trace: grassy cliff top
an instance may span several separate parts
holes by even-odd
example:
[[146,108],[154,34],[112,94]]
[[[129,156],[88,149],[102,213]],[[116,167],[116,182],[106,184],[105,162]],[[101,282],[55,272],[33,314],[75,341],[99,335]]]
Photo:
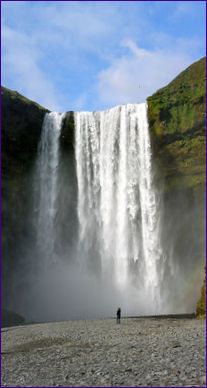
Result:
[[20,163],[25,166],[30,159],[32,161],[36,154],[37,150],[37,145],[39,141],[43,121],[46,112],[49,112],[45,108],[38,104],[23,96],[17,92],[4,87],[2,87],[2,114],[3,118],[2,123],[2,138],[3,168],[9,169],[9,166],[14,169],[11,165],[10,161],[13,160],[13,165],[17,167]]
[[27,106],[34,106],[39,109],[43,111],[48,111],[49,113],[49,110],[48,110],[39,104],[27,98],[16,91],[2,86],[1,91],[2,89],[2,95],[4,100],[10,100],[11,102],[17,100],[21,103],[26,105]]
[[159,136],[167,135],[177,133],[183,133],[196,130],[197,131],[205,127],[205,106],[206,84],[206,59],[205,57],[194,63],[181,73],[171,82],[165,87],[159,90],[148,99],[148,105],[150,126],[155,134]]
[[181,73],[171,82],[165,87],[159,90],[148,99],[148,113],[149,123],[156,155],[159,165],[165,179],[165,189],[195,187],[205,183],[205,144],[206,136],[205,131],[206,105],[205,101],[206,95],[206,58],[203,58],[194,63]]
[[170,97],[172,102],[177,102],[176,96],[180,94],[182,101],[188,100],[191,98],[196,99],[194,98],[199,98],[205,94],[205,86],[206,74],[205,70],[206,66],[206,58],[205,56],[191,65],[177,76],[177,77],[166,86],[158,90],[152,97],[156,95],[158,98],[159,96],[166,97]]

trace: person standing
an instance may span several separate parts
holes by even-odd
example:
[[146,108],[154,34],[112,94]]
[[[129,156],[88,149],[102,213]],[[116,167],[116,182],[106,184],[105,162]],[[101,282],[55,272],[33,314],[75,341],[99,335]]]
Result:
[[121,310],[120,306],[117,310],[117,318],[116,323],[119,324],[120,324],[121,314]]

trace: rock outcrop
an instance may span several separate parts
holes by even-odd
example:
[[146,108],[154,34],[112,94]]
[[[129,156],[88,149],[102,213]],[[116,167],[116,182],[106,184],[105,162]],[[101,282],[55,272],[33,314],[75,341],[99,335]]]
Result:
[[2,138],[3,162],[3,169],[13,169],[12,162],[15,163],[21,164],[23,169],[26,169],[28,164],[34,159],[37,151],[37,146],[39,141],[44,115],[48,110],[34,102],[26,98],[17,92],[3,87],[2,90],[2,111],[3,115]]
[[[2,114],[3,118],[2,127],[2,191],[3,201],[2,205],[3,227],[3,293],[3,304],[5,308],[8,308],[11,299],[16,296],[16,290],[24,286],[24,280],[19,281],[17,285],[17,272],[24,256],[28,257],[28,269],[30,264],[29,259],[30,253],[26,242],[33,239],[33,226],[30,211],[32,188],[31,177],[33,169],[42,127],[44,116],[47,110],[36,103],[24,97],[15,91],[2,87]],[[15,316],[10,314],[9,322],[15,324],[16,320]]]
[[194,288],[185,287],[187,295],[183,299],[188,300],[189,294],[193,295],[195,302],[198,297],[203,274],[205,251],[205,166],[206,150],[205,146],[206,138],[205,122],[206,118],[206,58],[203,58],[193,64],[180,74],[167,86],[159,90],[155,94],[148,98],[148,109],[149,123],[153,141],[155,161],[159,171],[157,175],[158,180],[162,186],[164,193],[163,201],[165,210],[163,220],[165,227],[163,234],[163,241],[169,240],[167,251],[173,246],[173,253],[174,259],[178,258],[180,270],[183,274],[183,278],[191,280],[190,272],[195,271]]
[[184,71],[168,85],[158,91],[148,99],[148,111],[150,128],[153,135],[156,159],[162,172],[162,176],[165,180],[165,189],[168,190],[183,188],[195,187],[205,183],[205,115],[206,109],[205,105],[206,89],[206,58],[202,58]]

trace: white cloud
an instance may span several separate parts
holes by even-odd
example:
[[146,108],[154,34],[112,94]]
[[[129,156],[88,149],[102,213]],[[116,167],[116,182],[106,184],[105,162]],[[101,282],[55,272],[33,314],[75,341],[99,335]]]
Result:
[[[193,32],[190,39],[179,35],[179,31],[170,34],[167,29],[153,22],[160,14],[163,4],[156,2],[151,6],[144,2],[136,2],[129,4],[125,2],[105,2],[101,5],[97,2],[34,2],[30,1],[24,2],[3,2],[3,22],[2,26],[3,42],[3,79],[6,86],[17,89],[21,93],[49,108],[54,110],[83,109],[101,109],[116,104],[142,101],[156,90],[167,83],[183,69],[195,60],[203,49],[203,40],[196,41],[197,37]],[[181,13],[187,11],[183,2],[179,2],[178,6],[172,4],[171,8]],[[136,42],[141,42],[142,48]]]
[[173,48],[169,51],[157,50],[153,51],[140,48],[133,40],[125,40],[124,44],[128,49],[128,53],[121,57],[113,60],[108,68],[100,72],[98,76],[98,90],[100,102],[108,106],[118,104],[143,102],[146,98],[155,92],[159,88],[166,85],[169,82],[181,71],[190,64],[192,63],[192,57],[181,50]]
[[[112,16],[115,11],[110,9],[110,6],[105,8],[105,13],[100,12],[100,8],[97,10],[94,4],[81,4],[77,2],[60,4],[45,2],[43,7],[37,3],[31,4],[32,9],[27,7],[26,2],[20,2],[13,5],[8,4],[5,8],[3,15],[2,33],[3,49],[3,78],[6,82],[5,86],[14,88],[29,98],[34,100],[52,110],[73,109],[79,109],[83,108],[89,98],[83,89],[78,96],[70,93],[70,82],[73,82],[72,89],[77,81],[73,76],[74,69],[87,72],[87,67],[91,66],[89,56],[92,51],[98,57],[103,56],[103,43],[107,40],[109,35],[117,35],[117,29],[115,23],[110,23],[107,14]],[[63,84],[64,80],[68,85],[68,90],[65,94],[58,85],[58,81]],[[57,63],[53,74],[51,74],[51,62]],[[13,14],[12,23],[8,23],[8,13]],[[47,63],[50,68],[47,72]],[[80,61],[80,57],[86,59]]]
[[17,31],[4,25],[2,37],[4,45],[6,49],[3,56],[3,63],[7,72],[10,72],[15,80],[15,86],[20,93],[23,87],[23,93],[29,98],[50,109],[58,109],[59,105],[54,86],[52,82],[41,68],[38,63],[39,58],[41,54],[37,46],[33,41],[31,37]]

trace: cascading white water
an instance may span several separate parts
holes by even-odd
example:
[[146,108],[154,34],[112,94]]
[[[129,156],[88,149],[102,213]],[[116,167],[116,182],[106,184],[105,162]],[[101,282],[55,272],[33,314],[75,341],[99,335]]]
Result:
[[59,151],[59,139],[62,121],[66,113],[51,112],[46,114],[44,119],[40,141],[38,149],[38,154],[36,168],[36,189],[38,196],[37,210],[38,214],[37,225],[37,244],[44,258],[44,262],[48,264],[48,260],[51,262],[55,260],[54,250],[55,238],[55,221],[58,208],[57,200],[58,186],[57,177],[58,179]]
[[140,273],[146,287],[154,293],[159,284],[157,265],[162,255],[159,238],[159,228],[158,201],[153,182],[150,140],[147,117],[147,104],[129,104],[100,112],[75,112],[76,138],[76,158],[78,189],[78,213],[80,229],[80,242],[85,252],[90,252],[94,245],[98,246],[103,272],[113,272],[117,283],[122,289],[127,285],[134,267]]
[[[47,274],[49,268],[57,268],[60,272],[64,256],[70,266],[72,255],[78,257],[76,270],[80,275],[85,263],[94,269],[95,273],[99,272],[101,263],[102,284],[107,283],[113,289],[115,280],[118,292],[125,291],[120,293],[123,304],[128,304],[129,295],[134,295],[134,286],[142,291],[140,295],[149,303],[147,311],[152,311],[155,297],[159,296],[157,290],[159,283],[159,273],[157,265],[160,261],[162,252],[160,247],[159,234],[159,224],[157,195],[153,182],[150,140],[147,118],[147,104],[128,104],[105,111],[97,112],[78,112],[74,114],[75,122],[75,145],[76,171],[78,187],[77,209],[79,222],[79,230],[78,253],[69,251],[66,240],[61,240],[62,236],[61,222],[65,223],[67,230],[67,217],[63,220],[63,213],[67,215],[68,208],[64,209],[68,186],[64,179],[70,179],[70,174],[62,176],[67,170],[67,166],[60,165],[59,141],[62,123],[65,114],[54,112],[45,115],[38,151],[35,173],[37,244],[38,266]],[[68,233],[70,233],[70,216],[68,212]]]

